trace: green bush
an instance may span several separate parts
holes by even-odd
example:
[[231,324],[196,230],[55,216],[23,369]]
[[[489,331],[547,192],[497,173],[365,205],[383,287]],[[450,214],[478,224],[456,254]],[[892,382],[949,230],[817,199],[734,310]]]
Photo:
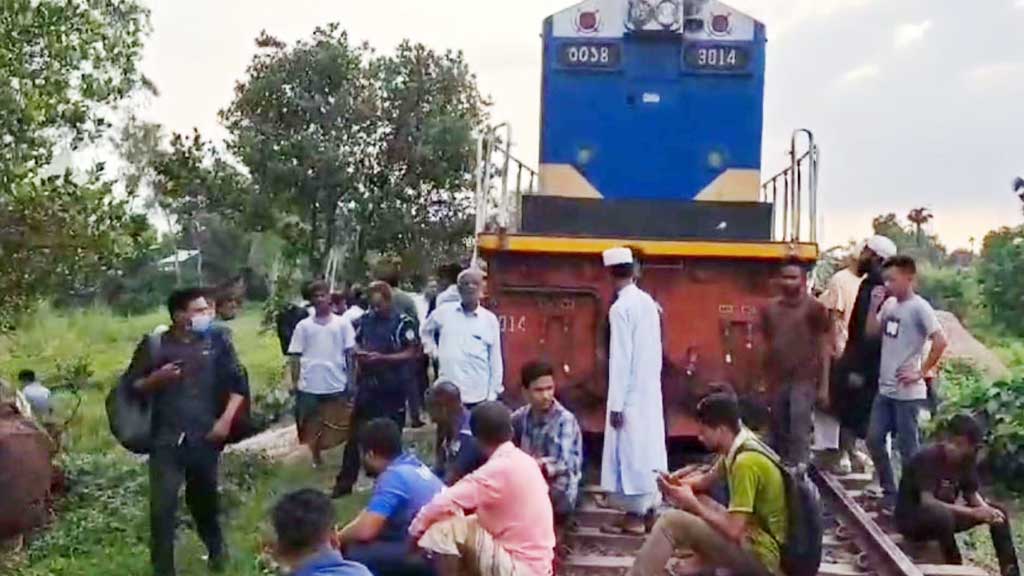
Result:
[[996,479],[1016,490],[1024,490],[1024,377],[987,383],[973,367],[962,363],[951,363],[944,371],[944,400],[935,421],[937,427],[941,428],[942,424],[954,415],[960,413],[970,413],[984,423],[986,429],[987,465]]
[[929,266],[923,268],[918,275],[918,291],[925,298],[937,309],[949,311],[963,321],[979,304],[976,291],[974,278],[970,270],[948,267],[941,268]]
[[982,296],[990,314],[992,322],[1002,326],[1019,335],[1024,335],[1024,227],[1004,228],[989,233],[984,240],[981,261],[978,268],[978,276]]

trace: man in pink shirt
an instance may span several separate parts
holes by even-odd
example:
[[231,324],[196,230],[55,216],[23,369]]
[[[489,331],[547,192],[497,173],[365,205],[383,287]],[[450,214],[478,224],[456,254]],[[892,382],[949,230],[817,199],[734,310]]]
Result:
[[[462,574],[483,574],[505,576],[551,576],[555,542],[552,507],[548,495],[548,486],[535,460],[511,443],[513,433],[510,410],[498,402],[485,402],[472,411],[470,422],[471,430],[488,460],[479,468],[436,496],[423,508],[410,526],[410,531],[422,549],[434,555],[438,573],[442,576]],[[476,511],[467,517],[467,511]]]

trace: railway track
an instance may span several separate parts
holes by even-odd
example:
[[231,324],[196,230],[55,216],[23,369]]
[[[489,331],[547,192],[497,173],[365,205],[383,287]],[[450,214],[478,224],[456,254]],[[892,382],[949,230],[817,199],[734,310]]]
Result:
[[[818,576],[991,576],[984,569],[968,565],[950,565],[942,563],[940,550],[934,545],[916,545],[905,541],[893,529],[890,518],[872,511],[863,491],[871,480],[870,474],[852,474],[838,477],[812,469],[812,477],[819,489],[825,510],[824,556]],[[558,576],[620,576],[626,574],[644,540],[638,536],[607,535],[600,531],[600,526],[619,517],[620,512],[597,505],[598,488],[589,487],[584,489],[576,526],[567,539],[572,553],[559,565]],[[697,572],[687,562],[685,552],[669,566],[669,572],[678,576],[696,576]]]

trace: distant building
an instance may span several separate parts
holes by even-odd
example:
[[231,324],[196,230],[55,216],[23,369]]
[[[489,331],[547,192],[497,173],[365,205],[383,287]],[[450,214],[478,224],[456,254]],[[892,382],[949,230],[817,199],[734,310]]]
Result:
[[197,250],[178,250],[175,254],[157,261],[157,268],[163,271],[171,271],[175,270],[176,262],[180,267],[180,265],[190,261],[195,258],[201,253]]

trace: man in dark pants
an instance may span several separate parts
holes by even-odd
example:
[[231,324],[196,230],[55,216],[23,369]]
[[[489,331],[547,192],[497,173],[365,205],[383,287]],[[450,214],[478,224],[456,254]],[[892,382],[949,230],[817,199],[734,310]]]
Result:
[[153,408],[152,421],[153,440],[149,460],[150,496],[151,559],[156,576],[174,576],[174,544],[179,490],[185,484],[186,502],[209,554],[210,569],[220,572],[225,566],[227,552],[218,519],[218,466],[221,449],[227,440],[248,392],[247,385],[230,339],[212,327],[213,315],[200,289],[175,290],[167,301],[173,325],[166,333],[147,337],[136,349],[129,367],[123,376],[141,393],[149,396]]
[[810,459],[813,412],[816,403],[824,409],[829,402],[829,373],[832,345],[831,325],[827,310],[822,304],[808,294],[806,271],[803,263],[795,259],[787,259],[779,268],[777,280],[780,295],[761,310],[762,330],[765,340],[765,374],[779,398],[774,410],[772,433],[776,450],[788,465],[806,465]]
[[362,426],[373,419],[384,417],[394,420],[401,430],[405,424],[406,388],[410,379],[414,377],[414,362],[421,353],[418,331],[413,320],[392,305],[392,290],[386,282],[376,281],[368,288],[370,309],[360,320],[356,335],[357,388],[350,428],[350,439],[344,450],[343,463],[331,496],[337,498],[350,494],[357,479],[360,466],[359,440]]
[[[945,436],[940,442],[922,448],[903,470],[894,519],[899,530],[907,539],[914,541],[938,541],[948,564],[961,564],[962,558],[955,538],[955,534],[983,524],[988,525],[1003,576],[1020,576],[1020,571],[1007,514],[1000,508],[986,502],[978,492],[979,482],[976,467],[976,455],[983,438],[982,430],[974,419],[966,415],[957,415],[947,424]],[[958,497],[962,497],[964,504],[957,504]]]
[[[419,428],[425,425],[422,419],[422,414],[425,392],[428,385],[427,379],[426,364],[421,353],[410,365],[411,378],[406,381],[406,397],[408,405],[410,424],[413,428]],[[408,317],[418,337],[420,333],[420,317],[415,301],[410,294],[400,289],[401,276],[396,266],[392,265],[386,267],[377,274],[379,280],[387,284],[391,289],[392,306],[398,314]]]
[[876,235],[868,240],[858,259],[858,272],[864,277],[857,295],[848,329],[848,340],[843,355],[837,362],[831,389],[831,403],[841,423],[840,449],[849,452],[854,450],[856,438],[866,439],[872,404],[877,393],[881,355],[881,335],[869,335],[866,329],[872,294],[875,289],[884,287],[882,265],[887,258],[896,255],[897,249],[894,243],[884,236]]

